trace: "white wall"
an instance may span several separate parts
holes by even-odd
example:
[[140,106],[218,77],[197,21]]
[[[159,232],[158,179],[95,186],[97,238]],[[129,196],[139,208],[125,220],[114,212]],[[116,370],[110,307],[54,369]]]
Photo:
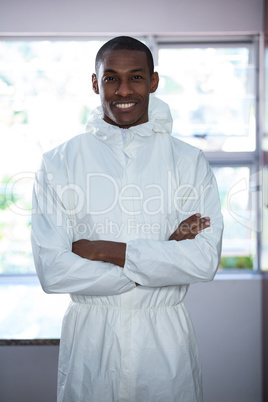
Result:
[[199,345],[203,368],[204,402],[261,402],[262,396],[262,281],[260,277],[249,277],[245,279],[221,279],[208,283],[192,285],[186,299],[186,304],[193,320]]
[[57,363],[58,361],[58,346],[0,346],[0,402],[56,402]]
[[190,32],[260,31],[263,27],[263,0],[167,0],[163,1],[149,0],[138,0],[132,1],[122,0],[104,1],[82,0],[22,0],[1,0],[0,7],[0,32],[75,32],[88,33],[96,32],[161,33],[169,32],[173,33]]

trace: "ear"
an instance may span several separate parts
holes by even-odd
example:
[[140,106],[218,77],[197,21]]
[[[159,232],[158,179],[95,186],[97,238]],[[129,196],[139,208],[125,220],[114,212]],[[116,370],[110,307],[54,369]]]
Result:
[[93,73],[92,76],[92,85],[93,91],[97,94],[99,94],[99,90],[98,85],[97,77],[95,73]]
[[151,84],[150,93],[154,93],[157,90],[159,82],[159,76],[157,72],[154,72],[151,77]]

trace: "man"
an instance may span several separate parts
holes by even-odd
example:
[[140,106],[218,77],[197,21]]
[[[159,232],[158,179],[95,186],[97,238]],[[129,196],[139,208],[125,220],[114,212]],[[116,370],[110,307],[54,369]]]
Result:
[[96,55],[96,70],[92,77],[93,91],[100,96],[101,108],[94,112],[87,126],[87,132],[74,138],[45,154],[36,179],[33,197],[32,240],[36,269],[44,291],[48,293],[69,293],[72,300],[64,318],[60,347],[58,378],[58,402],[131,402],[193,402],[202,400],[201,373],[196,342],[191,322],[183,302],[189,285],[196,282],[212,280],[218,267],[221,246],[222,220],[217,188],[213,174],[201,151],[170,136],[172,122],[168,106],[151,95],[157,90],[159,78],[154,69],[151,51],[135,38],[117,37],[106,43]]

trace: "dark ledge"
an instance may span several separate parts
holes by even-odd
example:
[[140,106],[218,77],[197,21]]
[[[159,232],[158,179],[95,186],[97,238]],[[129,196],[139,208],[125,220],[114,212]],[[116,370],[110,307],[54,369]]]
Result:
[[53,345],[58,346],[60,341],[59,339],[0,339],[0,346],[49,346]]

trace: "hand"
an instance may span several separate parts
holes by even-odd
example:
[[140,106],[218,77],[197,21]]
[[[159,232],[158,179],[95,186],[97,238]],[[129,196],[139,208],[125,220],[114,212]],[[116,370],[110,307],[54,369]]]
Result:
[[201,231],[210,226],[210,219],[209,217],[205,217],[201,218],[201,213],[197,213],[189,217],[180,223],[178,227],[174,232],[169,238],[169,240],[174,240],[179,241],[187,239],[194,239]]

